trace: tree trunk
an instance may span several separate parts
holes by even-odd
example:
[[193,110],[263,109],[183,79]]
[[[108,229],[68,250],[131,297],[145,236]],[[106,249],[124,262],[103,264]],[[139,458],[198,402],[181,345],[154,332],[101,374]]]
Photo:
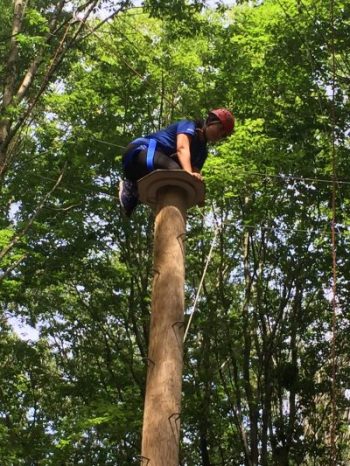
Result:
[[17,41],[17,36],[21,30],[24,11],[26,6],[26,2],[22,0],[16,0],[14,3],[14,9],[11,38],[8,57],[6,62],[2,101],[0,109],[0,175],[2,174],[5,168],[6,160],[6,151],[1,148],[6,139],[10,128],[11,122],[4,114],[6,110],[13,100],[15,83],[17,74],[18,46]]

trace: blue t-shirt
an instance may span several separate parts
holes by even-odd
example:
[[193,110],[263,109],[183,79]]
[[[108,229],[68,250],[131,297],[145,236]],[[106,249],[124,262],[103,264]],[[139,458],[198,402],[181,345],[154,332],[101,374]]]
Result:
[[190,145],[191,163],[192,166],[200,170],[203,166],[208,154],[206,143],[205,140],[201,141],[198,137],[194,137],[196,132],[196,126],[194,121],[188,120],[181,120],[159,131],[146,136],[147,139],[151,138],[157,140],[157,146],[156,150],[158,150],[169,156],[176,154],[177,150],[176,138],[178,134],[187,134],[192,136]]

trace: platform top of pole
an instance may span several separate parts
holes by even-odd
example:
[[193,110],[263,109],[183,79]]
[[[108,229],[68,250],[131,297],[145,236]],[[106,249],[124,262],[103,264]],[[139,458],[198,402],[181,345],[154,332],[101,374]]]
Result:
[[139,198],[141,202],[147,204],[153,208],[156,206],[157,200],[157,194],[158,190],[167,186],[173,186],[178,187],[184,190],[186,194],[187,204],[187,208],[191,207],[195,205],[204,206],[205,196],[205,187],[203,182],[196,179],[189,173],[181,169],[176,170],[156,170],[150,173],[138,181]]

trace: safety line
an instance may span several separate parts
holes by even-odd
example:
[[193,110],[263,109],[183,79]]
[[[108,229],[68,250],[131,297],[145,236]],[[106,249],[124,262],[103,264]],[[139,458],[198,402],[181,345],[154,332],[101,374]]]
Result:
[[332,70],[331,84],[332,88],[331,115],[331,119],[332,131],[331,135],[332,179],[332,211],[331,234],[332,262],[332,331],[331,350],[332,372],[331,406],[332,406],[330,439],[331,443],[331,456],[332,466],[336,466],[337,460],[336,436],[337,418],[337,358],[336,353],[337,333],[337,249],[336,227],[336,211],[337,189],[336,177],[337,173],[337,166],[335,140],[336,114],[335,113],[335,84],[336,74],[335,51],[334,25],[335,21],[334,14],[334,0],[330,0],[331,40]]
[[[257,176],[265,178],[271,178],[271,179],[275,178],[284,180],[307,181],[311,181],[317,183],[324,183],[333,184],[333,179],[319,178],[305,177],[289,175],[281,173],[282,174],[270,175],[265,173],[257,172],[245,172],[243,171],[239,173],[248,176],[246,177],[253,176]],[[336,180],[337,185],[350,185],[350,181],[346,180]]]
[[[250,176],[254,176],[266,178],[287,180],[304,181],[308,181],[318,183],[324,183],[333,184],[333,179],[320,178],[314,177],[306,177],[290,175],[282,173],[278,174],[270,174],[259,172],[249,172],[243,170],[239,172],[240,174],[248,177]],[[103,144],[112,146],[124,149],[126,149],[126,146],[119,145],[111,142],[100,139],[94,138],[90,139]],[[336,183],[339,185],[350,185],[350,180],[338,180],[337,178]]]
[[[272,231],[279,232],[284,234],[303,233],[310,233],[327,234],[327,228],[328,222],[324,222],[324,228],[308,228],[310,229],[295,228],[291,229],[291,228],[287,226],[283,227],[267,226],[261,223],[258,223],[246,225],[242,225],[241,230],[250,229],[255,229],[260,228],[268,231]],[[113,199],[117,199],[117,194],[111,194],[106,185],[106,191],[98,187],[92,186],[90,188],[86,188],[82,186],[78,186],[78,187],[74,192],[80,191],[85,192],[105,195]],[[337,232],[338,237],[341,236],[349,236],[350,232],[350,226],[342,223],[335,223],[335,227],[338,231]],[[31,176],[33,178],[39,179],[47,181],[56,181],[52,178],[33,173]],[[68,186],[63,186],[57,188],[57,190],[62,191],[72,192],[73,188]],[[232,220],[226,220],[222,222],[222,226],[225,225],[232,226]],[[345,230],[345,233],[341,232],[340,230]],[[239,230],[239,229],[236,225],[236,229]]]
[[103,140],[95,138],[90,138],[91,140],[102,143],[106,145],[112,146],[115,147],[121,148],[125,150],[126,148],[126,146],[124,146],[117,144],[113,143]]
[[185,330],[183,342],[185,342],[188,332],[190,326],[193,318],[201,291],[204,281],[205,276],[211,259],[216,241],[220,228],[221,229],[218,225],[215,230],[214,236],[211,245],[210,249],[203,272],[197,292],[192,309],[189,320],[187,324],[186,330]]
[[[314,177],[305,177],[293,175],[283,174],[285,173],[275,174],[269,174],[261,172],[250,172],[242,170],[238,173],[247,177],[251,176],[255,176],[265,178],[301,181],[308,181],[318,183],[324,183],[333,184],[333,179],[320,178]],[[90,139],[103,144],[112,146],[117,147],[122,149],[126,149],[126,146],[119,145],[111,142],[100,139],[94,138],[90,138]],[[339,185],[350,185],[350,180],[338,180],[337,178],[336,183]]]
[[[334,4],[334,0],[330,0],[330,12],[331,42],[330,46],[331,58],[331,122],[331,150],[332,178],[330,182],[332,186],[331,203],[331,244],[332,266],[332,313],[331,332],[332,334],[330,355],[331,357],[331,409],[330,434],[330,458],[332,466],[337,466],[336,428],[338,420],[337,415],[337,359],[336,355],[337,335],[337,258],[336,211],[337,187],[341,184],[348,184],[348,182],[338,182],[337,177],[336,148],[335,139],[336,118],[335,111],[335,94],[336,68],[335,45],[335,35],[334,31],[335,27]],[[297,29],[294,27],[293,20],[286,10],[281,0],[276,0],[291,24],[294,30],[298,33]],[[314,58],[312,55],[307,42],[302,38],[308,54],[311,67],[314,68]],[[322,114],[324,113],[319,88],[317,88],[317,92],[320,109]]]

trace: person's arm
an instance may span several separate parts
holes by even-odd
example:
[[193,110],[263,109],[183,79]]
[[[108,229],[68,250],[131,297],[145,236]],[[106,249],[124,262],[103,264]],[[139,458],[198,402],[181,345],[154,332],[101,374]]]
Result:
[[182,168],[188,172],[196,178],[202,180],[202,177],[198,170],[192,167],[191,162],[190,148],[191,136],[185,133],[181,133],[177,135],[177,153],[178,159]]

